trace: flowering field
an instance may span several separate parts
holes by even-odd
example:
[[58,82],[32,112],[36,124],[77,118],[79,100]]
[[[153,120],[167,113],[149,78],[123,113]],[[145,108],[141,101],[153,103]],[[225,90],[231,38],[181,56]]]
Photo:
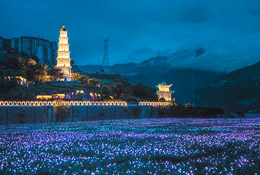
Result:
[[213,174],[249,174],[260,173],[260,119],[138,119],[134,120],[115,120],[50,124],[40,124],[4,125],[0,126],[0,174],[30,174],[34,173],[63,174],[81,174],[85,173],[90,174],[187,174],[204,174],[208,173]]

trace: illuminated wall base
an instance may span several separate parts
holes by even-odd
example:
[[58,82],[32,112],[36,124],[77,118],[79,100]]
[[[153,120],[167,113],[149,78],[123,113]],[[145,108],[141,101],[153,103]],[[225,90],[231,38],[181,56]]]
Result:
[[121,101],[109,101],[105,102],[97,101],[0,101],[0,106],[53,106],[57,105],[78,106],[126,106],[127,104],[127,102]]
[[146,101],[148,102],[139,102],[139,104],[137,105],[142,106],[170,106],[174,104],[175,103],[169,102],[150,102]]
[[[53,106],[57,105],[74,106],[127,106],[128,104],[127,102],[123,101],[0,101],[0,106]],[[173,105],[173,103],[171,102],[150,102],[147,101],[143,102],[139,102],[138,106],[166,106]]]

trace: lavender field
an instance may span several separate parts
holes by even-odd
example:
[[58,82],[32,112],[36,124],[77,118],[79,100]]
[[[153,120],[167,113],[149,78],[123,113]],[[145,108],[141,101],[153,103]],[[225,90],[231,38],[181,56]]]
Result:
[[157,174],[251,174],[260,173],[260,119],[134,119],[130,120],[113,120],[69,123],[41,124],[0,125],[0,174],[34,174],[36,173],[59,174]]

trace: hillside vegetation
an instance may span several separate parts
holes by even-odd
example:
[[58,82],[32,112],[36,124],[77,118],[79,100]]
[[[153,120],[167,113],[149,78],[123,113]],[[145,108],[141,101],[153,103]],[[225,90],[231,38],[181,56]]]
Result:
[[260,61],[258,63],[229,73],[219,77],[206,87],[202,88],[197,91],[198,98],[197,99],[197,105],[215,106],[223,108],[227,111],[242,112],[260,112]]

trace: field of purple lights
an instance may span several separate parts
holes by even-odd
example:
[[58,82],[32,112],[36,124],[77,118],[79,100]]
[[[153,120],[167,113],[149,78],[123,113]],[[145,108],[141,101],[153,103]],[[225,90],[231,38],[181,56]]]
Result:
[[59,174],[169,174],[251,174],[260,173],[260,119],[134,119],[130,120],[113,120],[70,123],[40,124],[0,125],[0,174],[34,174],[36,173]]

